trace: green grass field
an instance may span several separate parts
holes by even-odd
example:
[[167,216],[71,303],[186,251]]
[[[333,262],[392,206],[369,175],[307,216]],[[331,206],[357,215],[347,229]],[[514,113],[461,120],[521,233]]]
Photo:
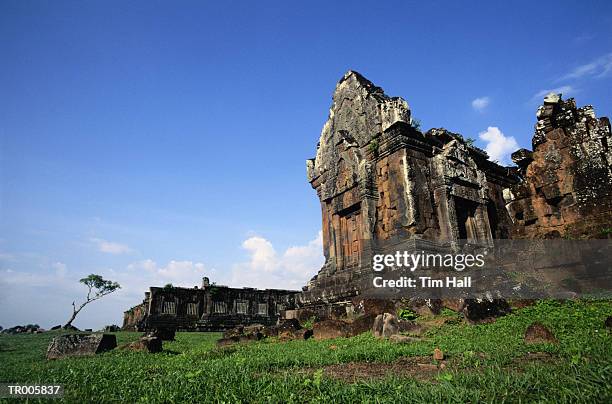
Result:
[[[605,318],[612,313],[612,302],[571,302],[561,303],[548,301],[519,310],[488,325],[445,324],[428,331],[422,341],[403,345],[377,340],[367,333],[353,338],[322,341],[261,342],[223,348],[214,346],[219,333],[177,333],[176,341],[164,343],[165,352],[157,354],[129,352],[117,350],[93,357],[46,361],[44,355],[53,333],[8,336],[0,334],[0,382],[63,384],[65,391],[64,401],[76,402],[332,402],[612,402],[612,337],[604,325]],[[527,326],[536,319],[548,326],[558,338],[559,344],[524,345],[522,337]],[[441,348],[448,357],[445,368],[441,370],[415,363],[432,362],[431,353],[435,347]],[[119,344],[138,339],[139,333],[119,332],[117,336]]]

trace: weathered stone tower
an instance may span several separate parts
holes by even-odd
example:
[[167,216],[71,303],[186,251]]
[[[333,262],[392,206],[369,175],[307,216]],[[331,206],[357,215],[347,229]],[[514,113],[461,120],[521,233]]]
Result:
[[301,298],[303,304],[339,302],[359,294],[363,277],[371,273],[372,254],[412,249],[434,249],[460,239],[487,245],[495,238],[507,238],[511,230],[511,221],[504,206],[503,189],[513,185],[518,179],[511,170],[489,161],[486,153],[465,141],[462,136],[443,129],[433,129],[424,134],[412,125],[410,108],[403,98],[389,96],[357,72],[350,71],[337,83],[328,119],[322,130],[315,158],[307,161],[307,175],[321,202],[325,264],[305,289]]

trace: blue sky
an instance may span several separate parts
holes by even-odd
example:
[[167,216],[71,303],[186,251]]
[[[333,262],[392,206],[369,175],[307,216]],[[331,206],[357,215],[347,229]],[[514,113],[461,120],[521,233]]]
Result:
[[67,320],[71,302],[84,294],[76,280],[89,273],[100,273],[125,285],[121,291],[89,306],[75,325],[90,328],[121,321],[121,311],[139,302],[145,289],[153,283],[196,284],[204,273],[221,284],[297,288],[316,273],[321,262],[319,204],[315,193],[305,179],[305,160],[314,156],[319,133],[327,115],[335,83],[349,69],[356,69],[393,96],[404,96],[423,128],[444,127],[472,138],[504,160],[510,146],[530,147],[537,105],[547,90],[559,89],[582,104],[593,104],[599,116],[611,115],[612,53],[612,3],[593,1],[588,6],[569,1],[513,2],[277,2],[127,2],[0,1],[0,288],[0,326],[36,322],[47,327]]

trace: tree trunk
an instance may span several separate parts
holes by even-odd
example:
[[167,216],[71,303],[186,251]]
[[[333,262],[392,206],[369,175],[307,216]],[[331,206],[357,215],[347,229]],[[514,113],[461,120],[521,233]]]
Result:
[[73,313],[71,317],[68,321],[63,327],[65,329],[66,329],[72,326],[72,323],[75,319],[77,315],[84,306],[84,303],[78,310],[74,309],[73,308]]

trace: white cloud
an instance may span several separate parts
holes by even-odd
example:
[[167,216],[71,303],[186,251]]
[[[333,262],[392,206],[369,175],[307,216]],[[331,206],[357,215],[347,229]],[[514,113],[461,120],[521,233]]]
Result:
[[310,278],[317,273],[324,261],[322,253],[322,234],[320,231],[318,236],[305,245],[290,247],[279,256],[271,243],[263,237],[254,236],[244,241],[242,245],[250,254],[250,261],[237,264],[233,267],[231,282],[232,286],[245,286],[261,288],[294,289],[298,289],[305,285]]
[[124,244],[109,241],[97,238],[91,238],[90,241],[96,244],[99,251],[110,254],[123,254],[132,252],[132,249],[128,246]]
[[490,97],[486,96],[482,97],[479,97],[472,100],[471,104],[473,109],[479,112],[483,112],[487,107],[490,103]]
[[503,164],[510,164],[510,154],[518,149],[519,147],[514,137],[504,135],[498,127],[488,127],[487,130],[479,133],[479,138],[487,143],[485,149],[491,160],[495,161],[496,160]]
[[607,76],[612,70],[612,53],[609,53],[594,60],[589,63],[578,66],[569,73],[561,77],[559,81],[571,79],[578,79],[588,77],[594,77],[599,78]]
[[542,102],[543,98],[550,93],[561,94],[567,97],[571,95],[576,93],[578,91],[574,87],[567,85],[563,86],[549,89],[543,89],[539,91],[532,97],[532,101]]
[[276,252],[271,242],[261,237],[256,236],[245,240],[242,244],[243,248],[250,252],[251,256],[251,260],[250,265],[255,268],[257,268],[266,272],[275,271],[277,262],[276,257]]

